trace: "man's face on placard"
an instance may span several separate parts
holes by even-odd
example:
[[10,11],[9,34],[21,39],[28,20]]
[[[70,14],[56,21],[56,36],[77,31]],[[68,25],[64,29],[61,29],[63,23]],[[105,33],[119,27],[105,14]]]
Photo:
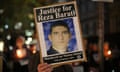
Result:
[[71,35],[67,28],[63,26],[56,26],[52,28],[52,31],[50,35],[49,34],[49,39],[52,43],[52,47],[57,48],[67,48],[69,40],[70,40]]

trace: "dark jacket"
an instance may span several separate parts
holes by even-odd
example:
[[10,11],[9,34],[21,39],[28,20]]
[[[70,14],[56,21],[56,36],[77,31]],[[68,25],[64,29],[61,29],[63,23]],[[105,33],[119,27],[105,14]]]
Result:
[[[51,46],[49,50],[47,52],[48,55],[55,54],[59,54],[59,52],[57,51]],[[66,52],[70,52],[69,48],[67,48]]]
[[[32,55],[29,62],[28,67],[29,72],[37,72],[37,67],[40,62],[40,53],[38,51],[36,54]],[[63,65],[58,67],[57,67],[53,69],[53,72],[73,72],[72,67],[69,65]]]

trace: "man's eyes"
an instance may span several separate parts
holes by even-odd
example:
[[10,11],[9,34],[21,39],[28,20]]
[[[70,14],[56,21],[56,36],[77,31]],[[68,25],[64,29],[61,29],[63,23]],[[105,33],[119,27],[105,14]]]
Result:
[[[64,32],[61,33],[63,34],[68,34],[69,32],[68,31],[64,31]],[[55,34],[56,35],[60,33],[58,32],[53,32],[53,34]]]
[[59,33],[57,32],[53,32],[54,35],[55,33],[55,35]]
[[69,32],[68,31],[64,31],[63,34],[68,34]]

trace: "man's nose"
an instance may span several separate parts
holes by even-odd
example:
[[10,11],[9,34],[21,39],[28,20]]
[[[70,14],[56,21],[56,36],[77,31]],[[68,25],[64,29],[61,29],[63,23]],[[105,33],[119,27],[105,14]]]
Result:
[[59,39],[61,40],[65,39],[64,38],[63,34],[61,33],[60,32]]

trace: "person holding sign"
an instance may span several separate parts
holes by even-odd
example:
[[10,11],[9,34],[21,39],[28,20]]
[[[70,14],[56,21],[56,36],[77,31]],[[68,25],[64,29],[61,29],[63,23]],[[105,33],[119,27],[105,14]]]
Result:
[[38,72],[73,72],[73,70],[71,66],[66,64],[67,65],[62,65],[58,67],[54,68],[52,68],[49,64],[45,63],[41,64],[39,64],[37,68]]
[[52,45],[47,52],[48,55],[54,54],[58,54],[56,53],[61,54],[62,54],[66,52],[69,52],[70,51],[68,47],[68,44],[71,37],[71,34],[69,28],[65,22],[61,21],[56,21],[51,25],[50,32],[50,33],[48,37],[52,44]]
[[29,61],[28,68],[29,72],[73,72],[73,70],[72,65],[68,64],[61,65],[57,67],[54,68],[50,65],[46,63],[40,63],[40,59],[41,61],[40,57],[40,53],[38,52],[32,55],[31,56],[30,60]]

